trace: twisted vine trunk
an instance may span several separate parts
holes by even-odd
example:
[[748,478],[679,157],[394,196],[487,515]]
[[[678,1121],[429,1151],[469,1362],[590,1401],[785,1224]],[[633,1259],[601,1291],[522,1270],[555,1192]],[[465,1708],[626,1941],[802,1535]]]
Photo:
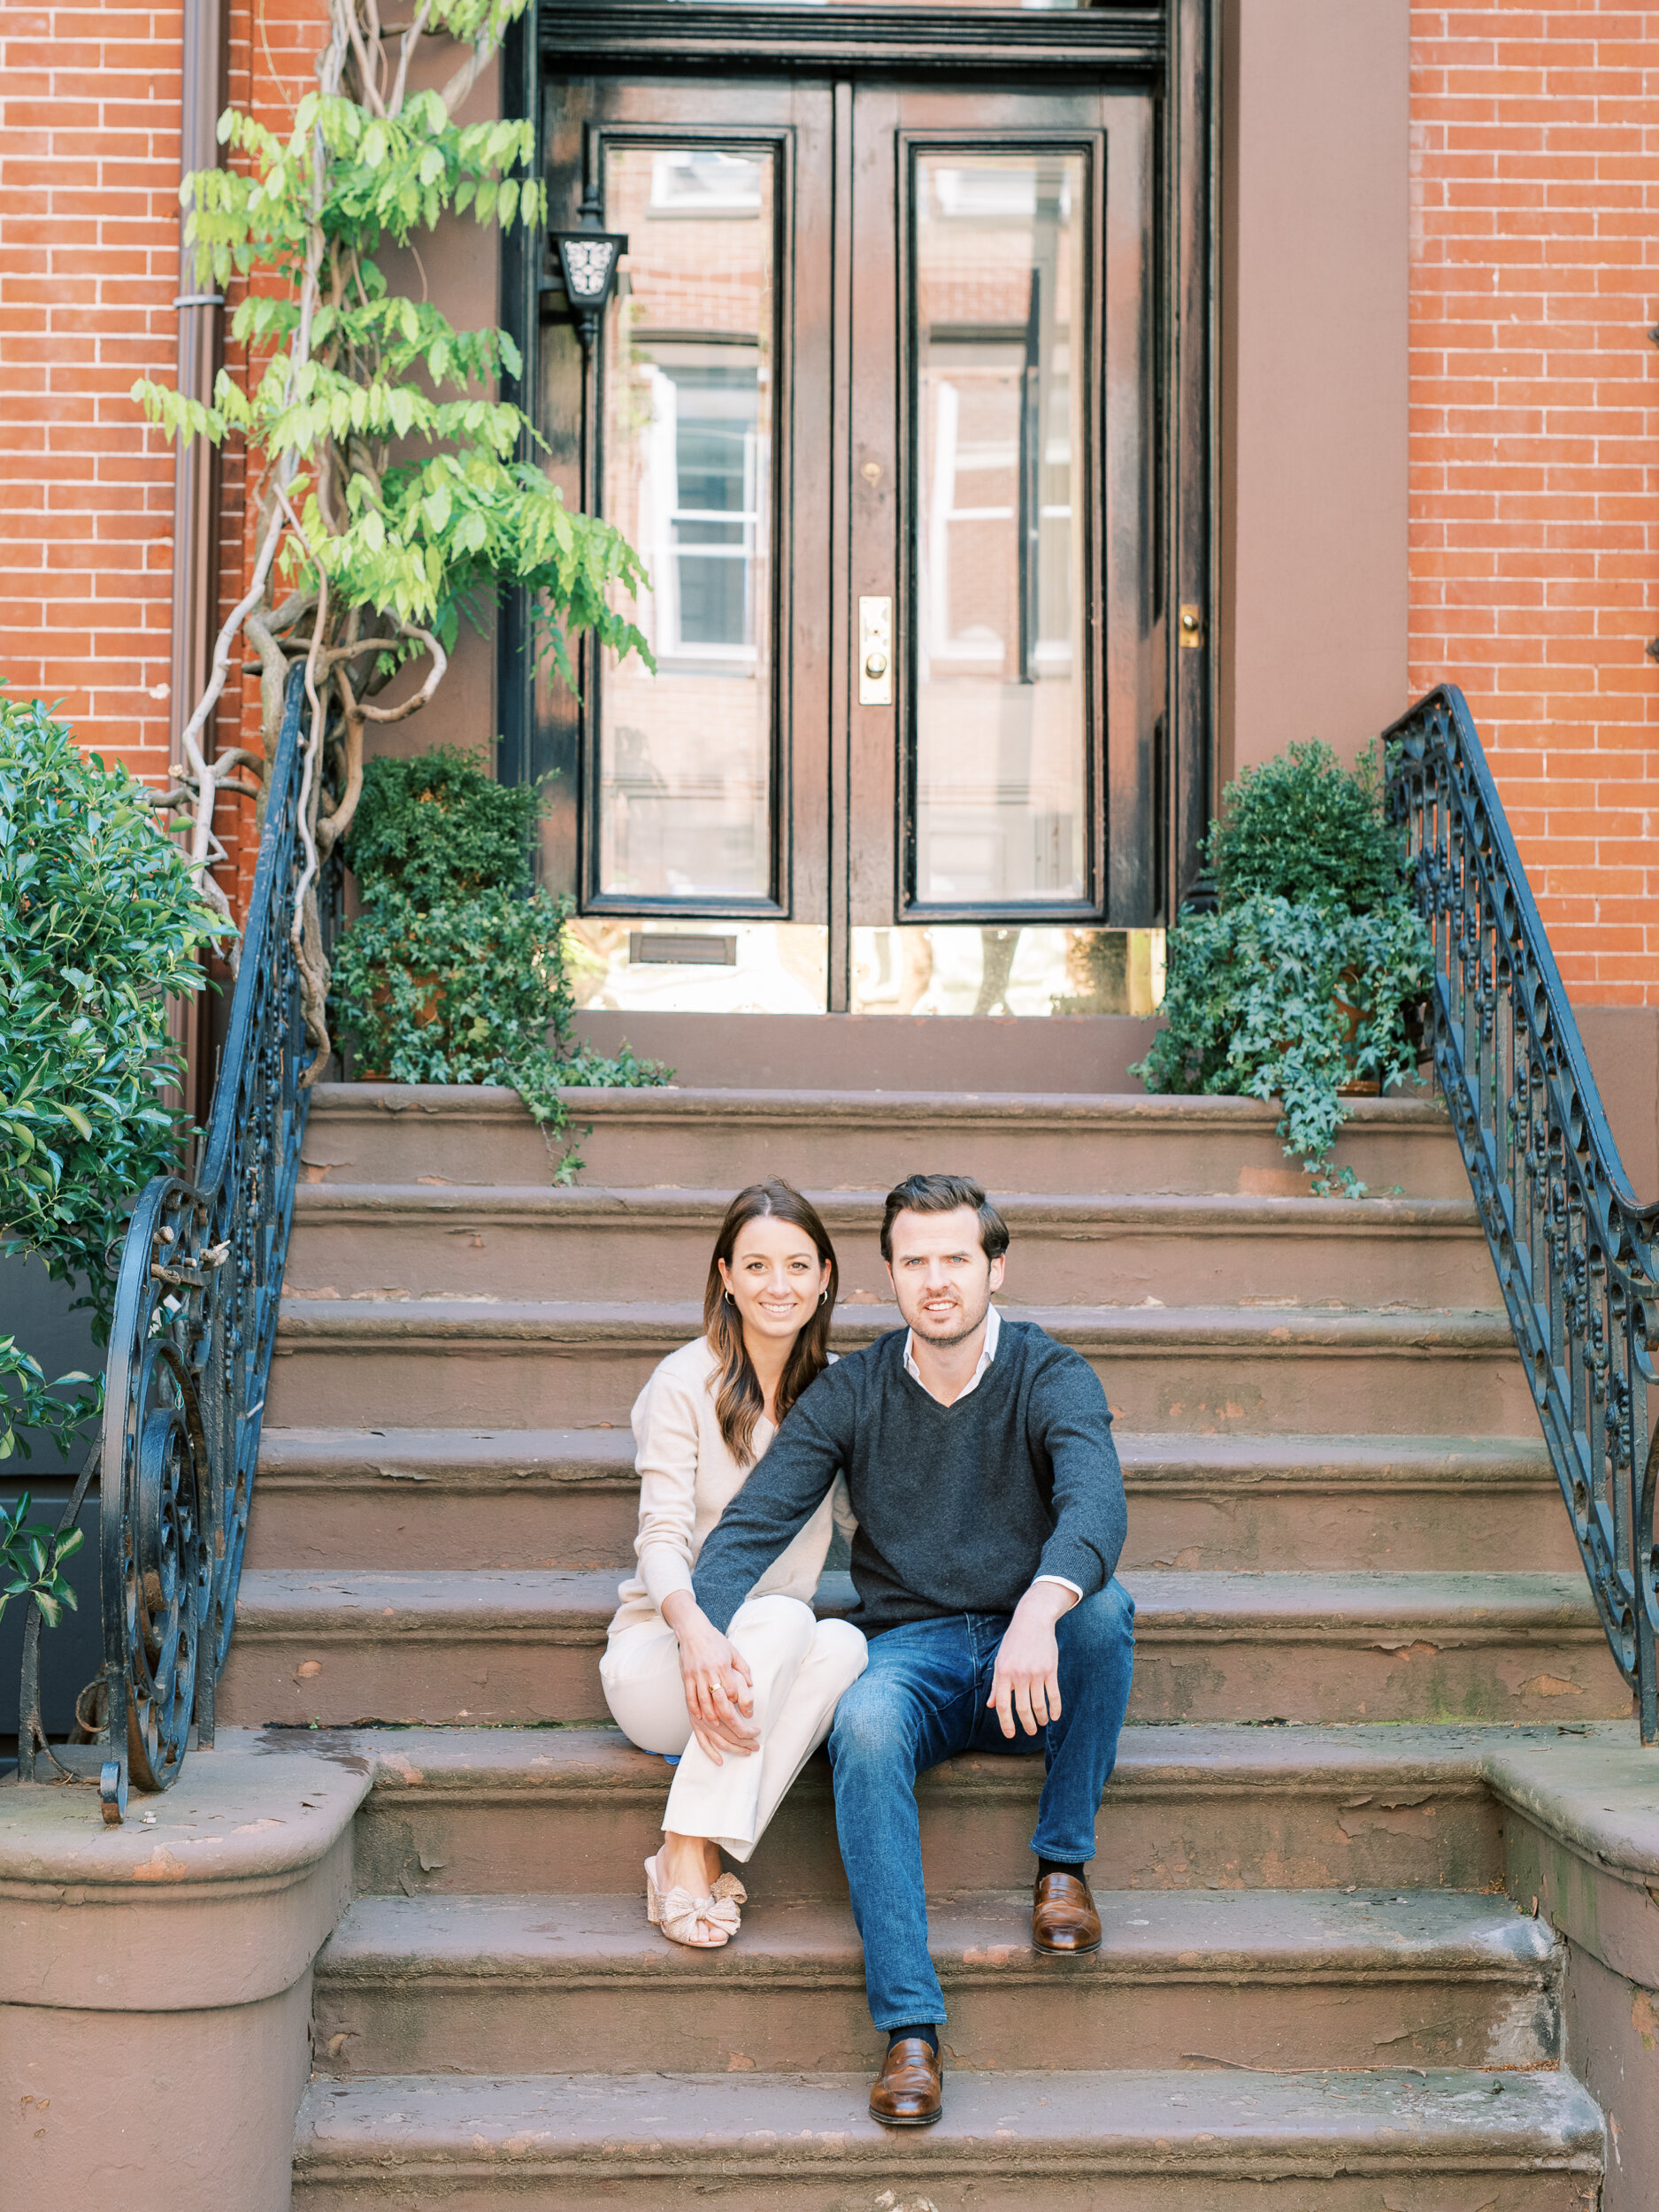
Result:
[[[447,672],[447,656],[433,631],[329,591],[326,567],[295,504],[301,483],[310,483],[325,528],[335,528],[354,472],[378,482],[391,457],[352,434],[321,439],[309,452],[284,451],[268,469],[261,493],[250,588],[220,627],[206,687],[184,730],[163,803],[186,807],[188,856],[206,900],[228,919],[231,902],[211,872],[229,857],[215,825],[221,791],[261,796],[239,773],[273,757],[289,672],[303,662],[310,715],[300,833],[306,862],[293,929],[311,1061],[301,1080],[309,1087],[324,1073],[332,1050],[326,1014],[330,973],[324,950],[317,891],[325,863],[349,829],[361,792],[366,726],[400,722],[428,703]],[[349,97],[378,119],[397,118],[409,96],[410,65],[430,21],[430,0],[422,0],[401,33],[382,27],[377,0],[331,0],[329,42],[319,60],[318,87],[324,98]],[[366,295],[356,243],[325,228],[330,157],[320,125],[312,131],[303,269],[296,299],[297,320],[287,353],[283,405],[298,397],[309,362],[360,371],[371,365],[342,357],[336,337],[315,335],[322,308]],[[231,672],[233,649],[241,636],[258,657],[262,754],[234,746],[209,758],[207,733]],[[451,118],[497,50],[502,25],[490,23],[438,96]],[[403,661],[425,655],[428,671],[417,692],[394,707],[374,703]],[[280,557],[296,547],[307,585],[276,597]]]

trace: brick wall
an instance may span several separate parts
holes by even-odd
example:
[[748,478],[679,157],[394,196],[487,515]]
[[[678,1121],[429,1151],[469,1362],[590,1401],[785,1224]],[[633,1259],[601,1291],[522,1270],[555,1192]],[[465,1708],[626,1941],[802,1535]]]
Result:
[[161,440],[139,424],[126,393],[137,374],[173,365],[177,265],[178,81],[182,19],[178,7],[30,7],[13,1],[0,15],[0,449],[4,458],[8,523],[0,547],[0,668],[15,692],[58,698],[81,737],[152,778],[165,771],[173,462]]
[[1647,334],[1659,315],[1659,13],[1589,1],[1546,12],[1517,5],[1412,8],[1412,178],[1410,646],[1413,692],[1444,676],[1463,686],[1486,743],[1566,982],[1582,1001],[1659,1002],[1659,670],[1643,651],[1659,622],[1659,353]]
[[[127,394],[141,373],[172,380],[176,365],[180,165],[179,88],[183,19],[180,7],[33,8],[13,4],[0,12],[0,442],[8,521],[0,547],[0,668],[15,693],[54,699],[82,740],[153,782],[164,779],[169,749],[169,667],[173,462],[170,447],[144,423]],[[299,0],[266,0],[232,10],[228,95],[281,128],[311,77],[323,12]],[[220,588],[226,608],[240,597],[245,572],[241,461],[232,453],[224,472]],[[220,739],[234,742],[254,687],[234,683],[227,698]],[[235,844],[236,814],[228,804],[220,819]]]

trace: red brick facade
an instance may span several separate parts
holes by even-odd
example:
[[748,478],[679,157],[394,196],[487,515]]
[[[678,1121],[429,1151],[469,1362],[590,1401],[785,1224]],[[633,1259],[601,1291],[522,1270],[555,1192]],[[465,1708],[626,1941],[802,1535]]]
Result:
[[[52,699],[85,742],[156,783],[164,780],[169,752],[169,664],[173,458],[165,440],[146,426],[128,395],[136,376],[174,377],[179,238],[180,8],[15,7],[0,20],[0,436],[8,519],[0,554],[0,668],[15,694]],[[301,0],[263,0],[257,16],[243,4],[230,11],[228,96],[281,128],[312,74],[325,12]],[[241,597],[244,564],[241,460],[231,451],[224,466],[220,591],[226,609]],[[234,686],[221,723],[221,742],[234,742],[234,724],[257,733],[252,686]],[[235,843],[231,801],[220,818]]]
[[1582,1001],[1659,1002],[1659,669],[1643,651],[1659,620],[1659,352],[1648,334],[1659,308],[1659,13],[1591,1],[1547,12],[1515,4],[1412,9],[1411,680],[1415,691],[1446,675],[1467,691],[1567,983]]
[[[1643,647],[1659,629],[1659,353],[1647,334],[1659,318],[1659,18],[1604,0],[1546,12],[1507,4],[1412,9],[1411,687],[1451,676],[1471,695],[1567,979],[1580,1000],[1659,1002],[1659,672]],[[127,397],[134,376],[173,372],[180,10],[16,6],[0,19],[5,142],[0,150],[0,447],[4,455],[8,526],[0,556],[0,668],[17,691],[59,698],[82,737],[155,780],[166,764],[172,454]],[[311,76],[321,12],[304,0],[238,1],[231,17],[230,94],[280,126]],[[244,566],[240,470],[233,457],[224,477],[223,603],[234,602]]]
[[58,698],[82,738],[154,778],[166,767],[172,460],[161,440],[137,423],[127,393],[134,377],[173,362],[177,267],[178,94],[181,24],[177,8],[17,7],[0,21],[0,451],[4,451],[8,523],[0,553],[0,668],[15,692]]

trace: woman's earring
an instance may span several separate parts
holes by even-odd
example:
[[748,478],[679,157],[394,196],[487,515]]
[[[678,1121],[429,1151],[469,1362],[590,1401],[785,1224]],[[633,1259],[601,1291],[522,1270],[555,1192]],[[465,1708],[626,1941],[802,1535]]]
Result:
[[818,1302],[821,1306],[826,1302],[829,1294],[826,1286],[820,1293]]
[[736,1303],[728,1287],[724,1293],[725,1302],[729,1304]]

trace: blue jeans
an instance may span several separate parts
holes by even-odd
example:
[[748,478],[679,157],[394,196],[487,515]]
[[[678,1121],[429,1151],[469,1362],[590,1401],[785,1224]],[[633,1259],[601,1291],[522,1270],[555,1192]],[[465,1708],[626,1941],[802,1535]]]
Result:
[[[963,1614],[895,1627],[871,1638],[867,1671],[841,1695],[829,1741],[839,1839],[864,1954],[867,1993],[872,2020],[881,2029],[946,2020],[942,1992],[930,1957],[915,1782],[920,1773],[950,1757],[969,1753],[1031,1753],[1038,1740],[1021,1731],[1008,1740],[987,1704],[996,1655],[1010,1617]],[[1056,1624],[1062,1713],[1041,1732],[1046,1775],[1031,1849],[1040,1856],[1081,1864],[1095,1855],[1095,1816],[1112,1769],[1133,1672],[1133,1603],[1115,1578],[1100,1592],[1075,1604]]]

